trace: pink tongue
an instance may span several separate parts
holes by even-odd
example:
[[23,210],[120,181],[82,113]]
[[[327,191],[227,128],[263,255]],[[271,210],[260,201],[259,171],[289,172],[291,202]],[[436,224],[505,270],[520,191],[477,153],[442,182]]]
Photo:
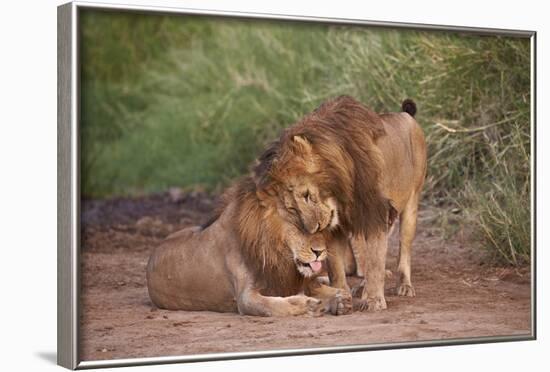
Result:
[[322,267],[322,263],[319,261],[314,261],[309,263],[310,266],[313,271],[316,272],[320,271]]

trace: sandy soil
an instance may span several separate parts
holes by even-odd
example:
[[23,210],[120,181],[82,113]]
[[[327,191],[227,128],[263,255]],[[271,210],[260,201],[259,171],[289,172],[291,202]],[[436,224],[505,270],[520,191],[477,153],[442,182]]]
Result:
[[[206,221],[213,206],[213,199],[199,193],[184,195],[176,193],[137,199],[127,199],[84,201],[82,210],[81,355],[82,360],[92,360],[299,348],[422,340],[450,339],[467,337],[528,334],[530,330],[530,278],[528,268],[516,270],[485,265],[479,251],[472,249],[461,233],[451,241],[443,241],[440,233],[432,227],[435,210],[421,209],[418,232],[413,249],[413,282],[418,296],[414,299],[394,296],[395,278],[387,280],[386,293],[389,310],[377,313],[356,313],[339,317],[328,315],[322,317],[264,318],[209,312],[168,311],[155,309],[148,297],[145,278],[145,268],[151,249],[168,234],[183,227]],[[388,269],[395,268],[398,242],[394,232],[388,259]]]

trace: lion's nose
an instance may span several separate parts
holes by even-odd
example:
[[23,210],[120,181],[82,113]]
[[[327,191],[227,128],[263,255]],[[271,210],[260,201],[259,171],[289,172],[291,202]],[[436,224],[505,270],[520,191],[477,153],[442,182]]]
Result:
[[323,252],[324,250],[321,248],[315,247],[311,247],[311,251],[315,254],[316,258],[320,258],[319,257]]

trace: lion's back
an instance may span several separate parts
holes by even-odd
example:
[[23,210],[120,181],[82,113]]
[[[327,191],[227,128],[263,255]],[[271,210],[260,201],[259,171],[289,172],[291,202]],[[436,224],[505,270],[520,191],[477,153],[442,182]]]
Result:
[[415,119],[407,113],[390,113],[381,115],[387,135],[379,139],[377,144],[381,151],[384,159],[383,178],[384,191],[392,201],[396,203],[399,211],[399,204],[404,203],[412,192],[420,192],[424,181],[427,163],[427,154],[425,138],[421,127]]

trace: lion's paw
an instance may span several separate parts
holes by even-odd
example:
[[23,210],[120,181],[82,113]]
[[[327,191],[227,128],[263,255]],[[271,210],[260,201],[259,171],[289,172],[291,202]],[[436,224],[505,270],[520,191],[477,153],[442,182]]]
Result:
[[384,297],[377,297],[373,298],[368,298],[367,301],[368,304],[367,311],[378,311],[387,309],[387,306],[386,301]]
[[338,290],[335,296],[329,300],[329,302],[327,305],[326,311],[334,315],[344,315],[348,314],[352,312],[352,298],[351,294],[347,291],[343,290]]
[[373,297],[375,298],[359,299],[354,299],[353,306],[354,310],[361,311],[365,311],[372,312],[379,311],[387,309],[387,305],[384,297]]
[[310,316],[319,317],[317,316],[322,316],[325,311],[322,301],[311,297],[309,297],[306,304],[306,308],[307,310],[306,314]]
[[412,285],[402,284],[398,286],[397,291],[396,291],[398,296],[413,297],[417,296],[416,295],[414,288]]

